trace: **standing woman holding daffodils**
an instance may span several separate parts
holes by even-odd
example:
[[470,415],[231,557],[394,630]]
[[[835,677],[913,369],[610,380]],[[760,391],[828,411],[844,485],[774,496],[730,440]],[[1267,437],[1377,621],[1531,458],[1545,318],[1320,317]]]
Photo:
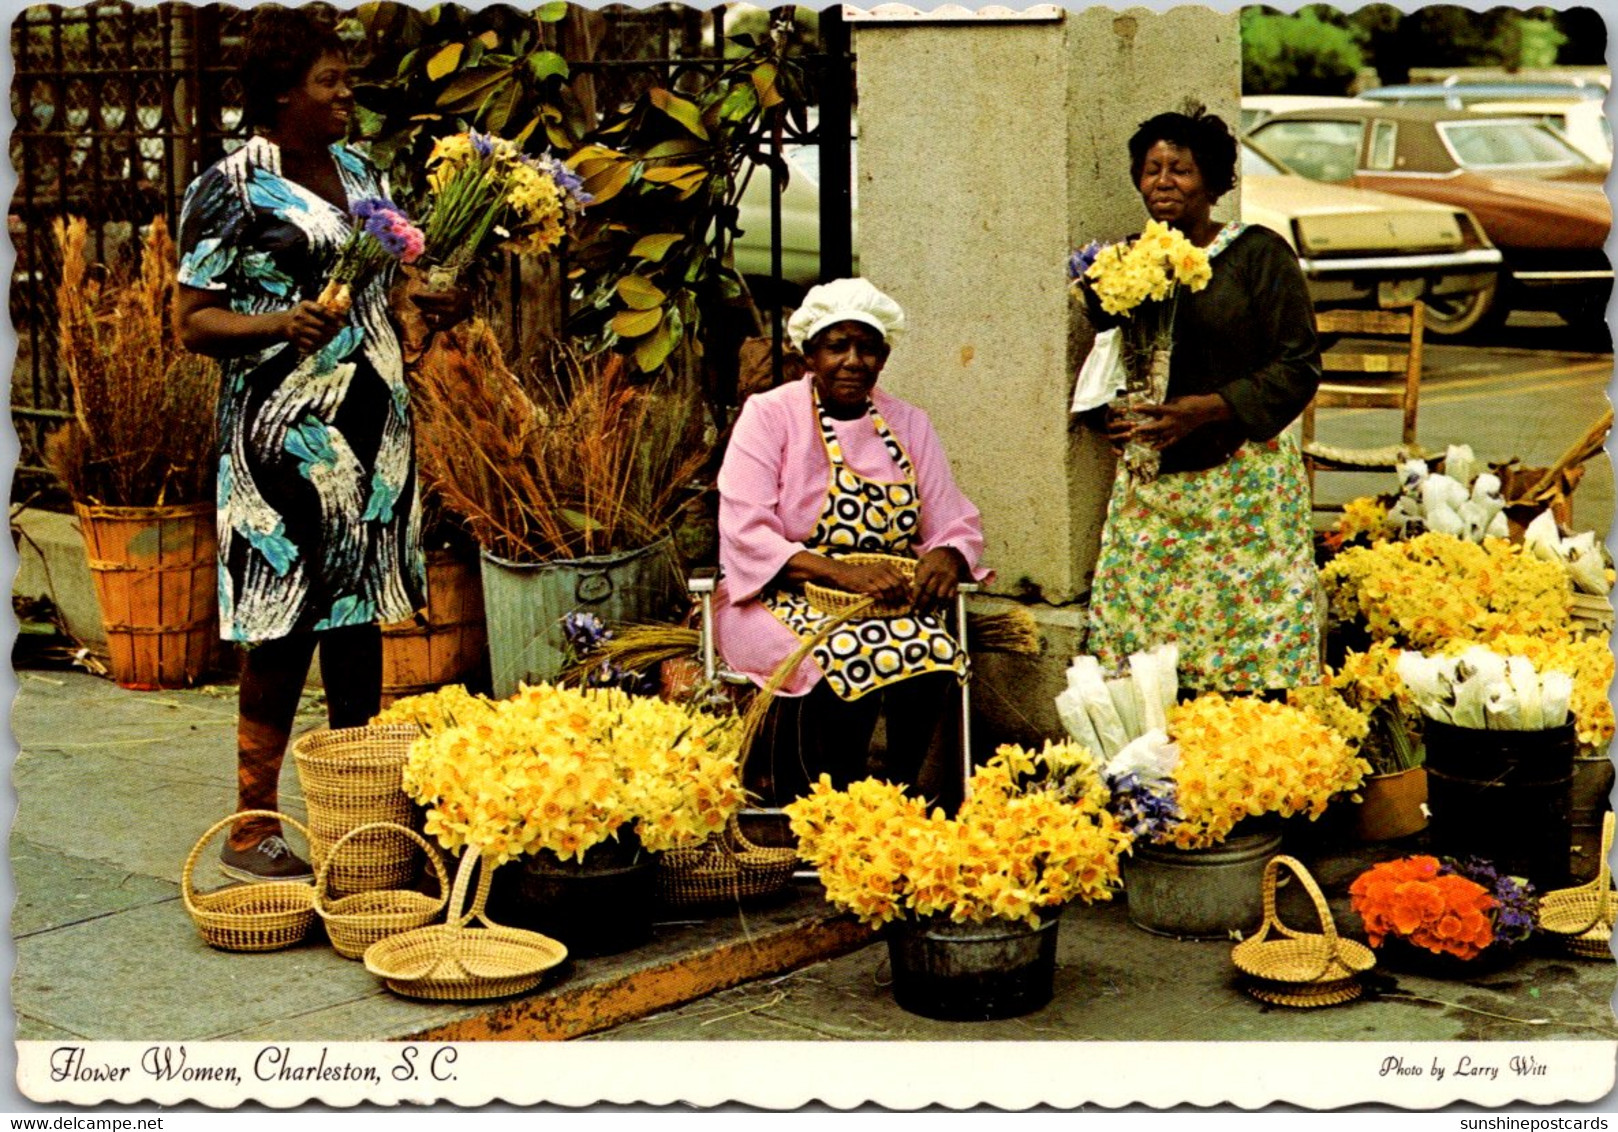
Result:
[[1132,396],[1129,409],[1109,408],[1106,431],[1126,464],[1111,497],[1091,598],[1089,650],[1111,669],[1126,670],[1128,655],[1171,640],[1179,645],[1181,686],[1188,689],[1257,692],[1315,682],[1318,654],[1310,495],[1298,450],[1285,430],[1312,398],[1321,375],[1311,300],[1295,256],[1282,237],[1266,228],[1213,221],[1210,209],[1235,183],[1238,144],[1223,121],[1198,109],[1191,114],[1165,113],[1144,122],[1130,140],[1131,175],[1153,223],[1142,237],[1177,247],[1186,267],[1170,301],[1118,298],[1135,284],[1124,256],[1105,250],[1078,278],[1097,328],[1120,325],[1127,337],[1158,308],[1167,315],[1155,344],[1171,342],[1165,395]]
[[[255,12],[241,75],[249,140],[199,176],[188,189],[181,215],[178,320],[186,348],[222,359],[217,483],[221,636],[245,645],[239,686],[238,751],[239,809],[276,810],[279,776],[300,694],[318,644],[331,727],[362,726],[378,711],[381,681],[380,623],[406,618],[424,604],[425,568],[421,549],[409,403],[398,337],[388,314],[389,255],[408,261],[421,252],[421,236],[387,200],[386,185],[369,161],[344,143],[354,105],[344,44],[311,6],[295,10],[271,5]],[[288,848],[274,822],[255,818],[237,824],[221,853],[224,873],[244,881],[297,879],[310,868]],[[424,316],[442,321],[460,304],[454,295],[424,302]]]

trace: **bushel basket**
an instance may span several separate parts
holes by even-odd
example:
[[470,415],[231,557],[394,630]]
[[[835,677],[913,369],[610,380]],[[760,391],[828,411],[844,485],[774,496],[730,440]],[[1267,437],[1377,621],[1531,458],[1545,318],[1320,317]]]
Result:
[[[444,911],[450,895],[449,880],[440,855],[414,830],[392,823],[373,823],[355,828],[337,841],[316,874],[314,889],[314,908],[324,923],[333,948],[346,958],[360,959],[371,944],[399,932],[427,926]],[[412,890],[367,890],[327,901],[327,885],[330,872],[354,838],[374,836],[399,837],[414,841],[425,854],[438,883],[436,897]]]
[[666,850],[659,855],[656,878],[657,895],[664,903],[672,905],[696,905],[759,898],[777,893],[790,883],[797,861],[796,851],[789,847],[768,848],[755,845],[742,834],[736,814],[731,816],[724,829],[696,847]]
[[[470,846],[463,853],[450,900],[448,921],[444,924],[419,928],[385,937],[369,947],[363,956],[366,969],[384,980],[388,989],[409,997],[441,1001],[464,1001],[505,997],[531,990],[542,982],[547,971],[565,961],[568,950],[557,941],[539,933],[502,926],[489,920],[485,911],[493,867],[485,862],[470,908],[465,906],[470,880],[481,859]],[[470,926],[474,919],[484,925],[480,928]]]
[[[292,752],[308,813],[313,864],[320,867],[338,841],[361,826],[388,823],[414,828],[419,825],[417,808],[403,789],[402,777],[411,742],[422,734],[415,724],[389,724],[309,732],[294,741]],[[347,893],[404,887],[414,876],[414,845],[380,828],[354,839],[329,878],[332,889]]]
[[203,851],[222,830],[245,817],[271,817],[291,826],[307,839],[308,829],[296,821],[274,811],[241,811],[214,824],[197,842],[183,864],[181,882],[183,904],[206,944],[223,950],[253,952],[279,950],[303,941],[316,919],[314,887],[306,881],[282,881],[232,885],[210,892],[198,892],[194,885],[194,870]]

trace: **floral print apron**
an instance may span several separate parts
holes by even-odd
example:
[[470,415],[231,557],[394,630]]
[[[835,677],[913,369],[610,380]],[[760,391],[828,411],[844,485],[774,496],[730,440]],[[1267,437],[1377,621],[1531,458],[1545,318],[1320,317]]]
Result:
[[[814,405],[831,468],[825,505],[805,548],[831,556],[861,552],[913,557],[912,545],[920,523],[919,491],[911,461],[872,404],[867,417],[904,475],[902,481],[886,482],[863,477],[847,466],[832,422],[822,410],[816,394]],[[936,615],[927,614],[889,618],[854,619],[841,623],[811,650],[833,693],[849,702],[885,685],[928,672],[951,671],[965,679],[965,657]],[[778,588],[760,596],[766,607],[802,641],[819,636],[833,618],[812,606],[801,593]]]

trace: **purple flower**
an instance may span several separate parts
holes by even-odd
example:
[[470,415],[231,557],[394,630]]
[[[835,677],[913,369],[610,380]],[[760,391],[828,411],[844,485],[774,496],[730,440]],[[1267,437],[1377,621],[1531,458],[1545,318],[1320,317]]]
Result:
[[469,132],[469,137],[472,147],[479,157],[487,158],[494,152],[494,138],[490,135],[473,130]]
[[1182,819],[1173,795],[1172,782],[1147,783],[1131,772],[1108,781],[1112,797],[1111,808],[1121,824],[1138,840],[1153,841],[1167,841],[1170,830]]
[[353,216],[362,221],[366,221],[380,212],[402,213],[398,206],[386,198],[362,198],[352,205],[350,211]]
[[1521,943],[1533,933],[1537,917],[1537,892],[1529,881],[1501,874],[1492,863],[1478,857],[1469,857],[1458,860],[1445,858],[1441,862],[1441,871],[1461,876],[1485,888],[1498,904],[1493,913],[1496,943],[1508,947]]
[[1073,252],[1070,256],[1067,267],[1069,281],[1077,281],[1094,262],[1102,249],[1102,245],[1098,241],[1092,240],[1081,248]]
[[570,200],[572,207],[581,208],[593,202],[593,196],[582,188],[583,180],[552,154],[547,152],[532,158],[525,158],[529,163],[549,177]]

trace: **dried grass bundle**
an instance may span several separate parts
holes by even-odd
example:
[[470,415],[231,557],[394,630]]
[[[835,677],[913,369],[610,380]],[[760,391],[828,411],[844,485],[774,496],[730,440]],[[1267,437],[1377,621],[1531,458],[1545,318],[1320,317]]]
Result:
[[187,353],[180,342],[173,308],[177,254],[163,218],[156,217],[143,239],[138,273],[109,271],[89,262],[87,222],[81,218],[56,221],[55,232],[61,255],[61,275],[56,294],[59,328],[59,360],[75,396],[75,417],[47,439],[45,461],[77,501],[110,506],[149,506],[203,502],[212,497],[217,366],[212,360]]
[[697,391],[632,383],[623,357],[613,354],[586,355],[565,343],[553,342],[516,372],[509,368],[490,329],[484,325],[467,334],[462,349],[428,352],[417,366],[414,402],[424,471],[449,511],[461,516],[481,547],[512,562],[540,562],[621,552],[647,546],[668,531],[682,501],[681,491],[705,460],[706,448],[692,435],[701,418]]
[[618,629],[585,658],[564,671],[561,678],[564,683],[579,681],[606,662],[622,672],[644,673],[654,669],[667,660],[700,658],[700,634],[697,628],[670,624],[631,624]]

